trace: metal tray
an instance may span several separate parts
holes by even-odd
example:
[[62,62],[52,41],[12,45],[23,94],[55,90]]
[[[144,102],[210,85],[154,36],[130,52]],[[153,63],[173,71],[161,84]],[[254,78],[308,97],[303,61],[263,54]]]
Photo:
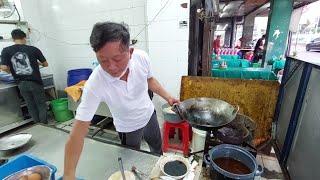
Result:
[[31,140],[32,136],[31,134],[23,133],[19,134],[17,134],[4,137],[0,139],[0,151],[6,151],[16,149],[21,147],[28,143]]

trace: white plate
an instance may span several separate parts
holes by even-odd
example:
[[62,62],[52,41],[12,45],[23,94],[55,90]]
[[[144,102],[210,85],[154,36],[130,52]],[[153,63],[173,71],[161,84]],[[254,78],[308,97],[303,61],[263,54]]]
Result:
[[31,140],[32,136],[31,134],[23,133],[21,134],[17,134],[4,137],[0,139],[0,150],[3,151],[11,150],[16,149],[23,146],[29,142]]

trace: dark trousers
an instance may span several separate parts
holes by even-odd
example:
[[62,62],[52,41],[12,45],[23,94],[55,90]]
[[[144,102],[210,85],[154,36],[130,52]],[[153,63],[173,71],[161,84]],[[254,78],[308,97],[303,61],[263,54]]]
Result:
[[253,63],[258,63],[263,57],[263,52],[254,52],[253,62],[252,60]]
[[151,100],[152,100],[154,95],[152,91],[150,90],[148,90],[148,94]]
[[140,149],[142,137],[148,144],[151,152],[159,154],[162,154],[162,143],[160,130],[157,118],[156,112],[154,112],[151,117],[147,125],[144,127],[135,131],[126,133],[118,132],[121,142],[122,145],[125,145],[135,149]]
[[20,81],[18,85],[20,92],[22,96],[26,102],[28,110],[29,113],[35,122],[47,123],[47,110],[46,99],[43,85],[41,85],[35,82],[29,81]]

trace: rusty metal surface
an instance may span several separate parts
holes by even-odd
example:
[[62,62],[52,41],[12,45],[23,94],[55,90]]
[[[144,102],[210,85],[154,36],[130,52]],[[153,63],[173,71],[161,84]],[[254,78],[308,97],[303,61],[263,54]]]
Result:
[[222,79],[209,77],[189,76],[182,76],[180,98],[182,101],[186,99],[200,97],[207,97],[220,99],[225,101],[231,104],[239,105],[240,109],[240,113],[248,116],[254,120],[257,124],[257,128],[255,134],[255,143],[256,145],[268,139],[271,135],[271,127],[277,100],[279,87],[279,83],[276,81],[250,80],[230,79]]

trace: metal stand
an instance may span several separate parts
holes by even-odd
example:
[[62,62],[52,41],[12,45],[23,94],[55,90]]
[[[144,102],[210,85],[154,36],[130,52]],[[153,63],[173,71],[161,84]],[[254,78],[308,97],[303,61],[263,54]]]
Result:
[[114,118],[107,117],[105,118],[98,123],[97,124],[98,129],[93,132],[92,137],[93,137],[99,133],[101,131],[106,128],[109,123],[112,123],[113,119]]

